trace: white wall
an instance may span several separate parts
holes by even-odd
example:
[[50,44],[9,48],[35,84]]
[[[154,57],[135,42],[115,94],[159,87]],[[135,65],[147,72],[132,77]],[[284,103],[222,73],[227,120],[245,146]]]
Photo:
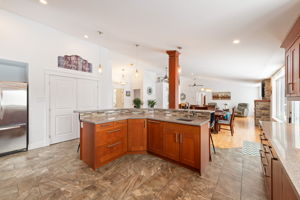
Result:
[[[106,49],[100,47],[87,41],[79,39],[56,30],[49,27],[5,11],[0,9],[0,25],[1,29],[0,34],[0,58],[16,61],[24,62],[28,64],[29,82],[29,110],[29,148],[35,148],[45,145],[46,137],[46,105],[45,82],[45,69],[57,69],[57,57],[65,55],[79,55],[93,64],[94,70],[92,76],[99,76],[100,82],[100,104],[102,108],[108,108],[112,107],[112,95],[111,72],[109,53]],[[103,74],[98,75],[97,68],[100,62],[100,58],[102,58]]]
[[[143,62],[134,58],[123,55],[116,52],[111,52],[112,72],[112,77],[114,88],[124,88],[124,107],[129,108],[133,107],[132,101],[133,99],[133,89],[141,89],[141,98],[143,102],[143,107],[148,107],[147,101],[150,99],[156,99],[155,89],[156,90],[155,85],[158,73],[163,73],[163,69],[145,62]],[[124,73],[125,75],[125,80],[128,84],[124,85],[119,84],[122,78],[122,69],[125,69]],[[153,91],[152,95],[147,95],[147,87],[152,87]],[[126,97],[126,91],[131,91],[131,97]],[[138,69],[139,74],[136,78],[135,73],[136,69]]]
[[[156,100],[156,86],[157,74],[155,72],[149,71],[144,71],[143,76],[143,99],[144,103],[143,107],[146,108],[148,108],[148,100]],[[147,92],[147,88],[150,87],[152,88],[152,94],[148,94]]]
[[[199,84],[203,84],[205,88],[209,88],[216,92],[231,92],[231,100],[212,100],[212,96],[211,93],[207,93],[207,97],[206,99],[207,103],[212,102],[216,102],[220,108],[224,108],[224,103],[227,103],[229,106],[231,108],[238,105],[238,103],[249,103],[249,115],[253,117],[254,111],[254,100],[259,98],[259,84],[240,82],[230,81],[226,80],[208,79],[201,78],[196,82]],[[192,104],[197,104],[196,99],[196,93],[201,89],[196,87],[189,87],[189,84],[192,84],[194,82],[192,79],[185,77],[181,77],[180,92],[184,92],[188,98],[184,102],[188,102]]]

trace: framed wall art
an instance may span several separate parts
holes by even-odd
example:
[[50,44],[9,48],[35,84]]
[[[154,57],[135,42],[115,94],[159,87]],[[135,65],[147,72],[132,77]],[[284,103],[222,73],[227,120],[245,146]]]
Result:
[[66,55],[64,56],[58,56],[58,67],[61,68],[69,69],[79,71],[92,73],[92,64],[90,63],[86,60],[77,55],[69,55],[71,56]]
[[212,99],[215,100],[231,100],[231,92],[212,92]]

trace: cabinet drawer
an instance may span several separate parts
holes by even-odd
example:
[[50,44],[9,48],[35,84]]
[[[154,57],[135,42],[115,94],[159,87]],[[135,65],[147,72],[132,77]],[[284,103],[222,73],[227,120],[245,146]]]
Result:
[[119,120],[121,121],[116,121],[114,122],[114,126],[115,128],[120,127],[126,126],[127,128],[127,120]]
[[114,128],[114,122],[107,122],[109,123],[97,124],[95,130],[96,132],[109,129]]
[[95,137],[95,143],[96,147],[104,145],[110,144],[118,140],[120,140],[126,136],[126,128],[124,127],[115,127],[117,128],[112,128],[105,130],[103,130],[96,132]]
[[125,145],[125,144],[124,140],[119,140],[115,142],[108,145],[100,146],[102,147],[97,147],[96,152],[96,162],[99,164],[103,163],[110,160],[118,157],[124,153]]

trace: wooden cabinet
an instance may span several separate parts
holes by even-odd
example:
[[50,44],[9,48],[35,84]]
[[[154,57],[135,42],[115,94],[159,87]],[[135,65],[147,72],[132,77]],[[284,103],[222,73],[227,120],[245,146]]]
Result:
[[147,136],[146,119],[128,119],[128,150],[129,152],[133,152],[146,151],[147,149]]
[[286,65],[286,85],[287,83],[286,90],[286,95],[289,96],[300,96],[300,92],[299,87],[300,87],[299,82],[300,77],[299,76],[299,64],[300,60],[299,57],[300,39],[298,39],[293,45],[291,48],[286,51],[285,63]]
[[281,45],[281,47],[285,49],[285,72],[286,92],[286,96],[291,100],[300,100],[300,46],[300,36],[299,38],[300,32],[300,16]]
[[164,154],[167,158],[177,161],[181,160],[180,159],[180,151],[179,146],[180,148],[179,139],[179,131],[176,125],[174,124],[169,123],[165,123],[165,126],[163,131],[163,135],[164,147],[163,145],[164,150]]
[[198,169],[201,174],[209,162],[209,153],[210,147],[208,123],[198,126],[185,125],[174,123],[169,123],[155,120],[137,119],[130,119],[106,123],[96,125],[88,122],[83,122],[80,135],[81,135],[80,142],[81,147],[80,158],[91,167],[95,169],[127,153],[144,153],[148,151],[188,166]]
[[147,149],[148,151],[156,154],[163,155],[163,132],[164,122],[162,122],[154,120],[148,120],[147,123],[147,127],[148,145]]
[[191,167],[199,168],[199,161],[200,157],[199,152],[200,152],[199,141],[200,130],[199,127],[192,126],[188,126],[180,125],[180,135],[179,139],[180,145],[180,162],[186,165],[193,166]]
[[[199,163],[200,159],[200,148],[199,144],[200,140],[199,136],[200,134],[200,128],[196,126],[192,126],[176,124],[172,123],[166,123],[164,129],[164,155],[170,159],[174,160],[186,165],[199,169],[200,167]],[[207,153],[209,150],[207,148]]]
[[95,169],[123,155],[127,152],[127,120],[120,121],[112,122],[101,124],[97,124],[99,125],[83,122],[83,126],[81,129],[82,133],[81,134],[82,138],[81,139],[81,159],[87,163],[91,168]]
[[300,199],[297,195],[297,193],[294,188],[294,187],[291,182],[277,155],[271,144],[263,133],[260,136],[263,149],[260,151],[261,155],[262,167],[265,179],[266,187],[269,199],[272,200],[298,200]]
[[285,54],[285,60],[286,82],[286,94],[287,96],[291,96],[295,91],[294,89],[295,85],[294,83],[295,79],[294,72],[294,68],[291,62],[291,52],[289,49]]
[[272,167],[272,200],[295,200],[299,199],[293,186],[287,174],[282,166],[281,162],[278,160],[273,160]]
[[276,200],[281,200],[282,198],[282,183],[281,185],[282,179],[282,168],[280,162],[277,160],[273,160],[272,163],[272,193],[270,197],[273,197],[269,199]]

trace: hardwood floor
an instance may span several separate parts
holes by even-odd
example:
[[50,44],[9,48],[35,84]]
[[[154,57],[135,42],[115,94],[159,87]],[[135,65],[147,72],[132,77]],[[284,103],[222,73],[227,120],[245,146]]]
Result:
[[242,147],[244,141],[258,142],[259,143],[260,142],[259,137],[260,130],[256,127],[254,125],[254,118],[252,117],[243,118],[241,117],[235,117],[234,126],[235,132],[233,136],[231,136],[230,131],[225,130],[221,129],[221,131],[217,134],[212,134],[215,146],[219,148],[233,148]]
[[77,151],[78,140],[74,140],[30,151],[4,157],[0,157],[0,200],[36,200],[58,200],[63,199],[82,200],[95,200],[93,199],[114,200],[128,199],[155,200],[231,200],[235,199],[244,200],[266,200],[264,181],[260,164],[260,156],[250,156],[242,153],[242,148],[217,148],[217,153],[212,155],[212,160],[202,177],[196,172],[154,156],[148,154],[136,155],[126,155],[94,171],[79,159],[79,155]]

